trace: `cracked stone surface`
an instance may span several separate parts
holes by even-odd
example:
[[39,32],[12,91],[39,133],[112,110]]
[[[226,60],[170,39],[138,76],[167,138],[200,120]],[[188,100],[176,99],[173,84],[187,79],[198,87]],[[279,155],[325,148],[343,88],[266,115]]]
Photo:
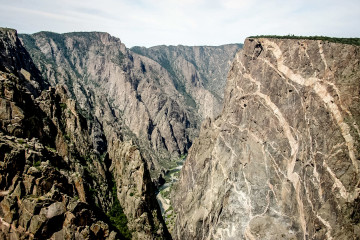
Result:
[[359,190],[360,111],[359,104],[360,48],[355,46],[312,40],[259,39],[246,39],[243,52],[236,55],[228,77],[227,87],[225,93],[225,105],[221,116],[215,120],[208,119],[203,123],[199,137],[192,146],[180,177],[179,183],[172,197],[177,218],[175,239],[353,239],[360,236],[358,209],[360,201]]

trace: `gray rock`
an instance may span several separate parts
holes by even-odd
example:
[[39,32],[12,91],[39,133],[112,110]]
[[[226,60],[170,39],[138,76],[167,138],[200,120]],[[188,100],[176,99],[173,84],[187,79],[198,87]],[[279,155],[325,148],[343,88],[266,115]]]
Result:
[[179,182],[172,197],[177,218],[175,226],[175,239],[351,239],[359,237],[359,220],[357,214],[359,207],[359,145],[360,133],[358,129],[360,122],[359,105],[360,48],[356,46],[313,40],[260,39],[246,39],[243,51],[236,56],[228,76],[223,113],[215,120],[207,120],[203,123],[199,138],[194,141],[182,171]]
[[36,215],[32,217],[29,228],[28,229],[30,233],[35,234],[41,229],[46,220],[46,217],[43,215]]
[[66,209],[65,205],[63,203],[59,202],[55,202],[48,207],[46,211],[46,218],[50,219],[56,216],[63,215],[65,213]]
[[54,86],[58,84],[64,84],[87,116],[93,141],[93,148],[103,154],[113,135],[131,140],[142,149],[142,154],[147,163],[153,179],[157,179],[161,171],[168,168],[181,155],[186,154],[192,142],[193,138],[197,135],[201,120],[208,116],[214,117],[219,114],[222,106],[222,98],[225,85],[226,75],[230,62],[240,45],[228,45],[217,47],[170,47],[161,46],[149,49],[141,48],[127,49],[120,39],[113,37],[106,33],[77,33],[59,34],[43,32],[31,35],[21,35],[22,41],[30,53],[45,78]]
[[[0,98],[2,102],[0,106],[0,155],[1,159],[0,172],[0,185],[1,189],[0,206],[1,233],[5,239],[12,238],[18,238],[25,239],[30,238],[43,239],[56,238],[83,239],[96,237],[102,239],[112,238],[116,237],[116,233],[109,234],[117,227],[123,229],[128,228],[124,224],[120,227],[109,221],[103,223],[104,216],[113,207],[115,198],[112,197],[112,187],[110,167],[112,161],[120,161],[126,159],[109,159],[108,153],[101,155],[99,151],[93,151],[93,141],[90,129],[92,122],[84,118],[74,100],[68,98],[66,89],[61,86],[44,90],[40,86],[47,86],[46,82],[40,76],[28,71],[21,73],[26,77],[22,77],[16,72],[17,67],[12,68],[6,67],[9,59],[19,58],[19,65],[33,64],[26,51],[23,55],[21,45],[13,47],[14,42],[19,43],[18,39],[12,42],[6,37],[8,33],[16,39],[16,31],[0,29],[0,43],[15,51],[0,51],[0,66],[6,66],[0,69]],[[146,162],[139,154],[136,159],[137,164],[133,165],[126,169],[125,177],[132,171],[137,171],[131,167],[141,167],[142,171],[137,176],[147,184],[142,197],[153,204],[148,204],[148,208],[135,208],[140,215],[145,211],[156,211],[156,201],[153,195],[154,189],[147,187],[152,184],[149,172],[146,167]],[[166,239],[170,237],[160,215],[152,215],[148,217],[147,227],[151,230],[140,234],[149,240],[155,236]],[[124,138],[111,130],[109,122],[106,129],[109,136],[120,140]],[[31,76],[40,84],[33,88],[26,83],[31,80]],[[132,207],[126,212],[129,216],[133,216]],[[158,226],[161,231],[151,231]],[[118,191],[124,191],[120,186]],[[119,173],[121,179],[123,173]]]
[[221,113],[226,81],[226,77],[231,65],[231,62],[238,50],[242,48],[242,44],[229,44],[220,46],[167,46],[163,45],[148,48],[140,47],[135,47],[131,48],[132,51],[152,59],[157,62],[168,71],[178,90],[187,100],[187,104],[193,103],[196,109],[193,110],[200,121],[208,117],[215,118]]

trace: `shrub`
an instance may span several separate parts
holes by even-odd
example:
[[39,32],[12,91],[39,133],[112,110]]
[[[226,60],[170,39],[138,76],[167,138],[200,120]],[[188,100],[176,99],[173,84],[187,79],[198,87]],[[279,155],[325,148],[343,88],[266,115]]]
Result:
[[126,216],[124,213],[119,201],[118,200],[116,192],[117,192],[115,182],[113,182],[114,184],[112,190],[113,200],[113,204],[110,210],[107,214],[109,218],[112,225],[116,228],[117,228],[120,233],[127,239],[131,239],[132,235],[130,231],[127,226],[128,221]]
[[62,110],[64,111],[67,107],[68,106],[64,103],[61,103],[59,104]]
[[33,164],[34,167],[39,167],[41,163],[41,162],[39,159],[38,161],[34,161]]
[[64,136],[65,140],[70,141],[70,136],[66,134]]

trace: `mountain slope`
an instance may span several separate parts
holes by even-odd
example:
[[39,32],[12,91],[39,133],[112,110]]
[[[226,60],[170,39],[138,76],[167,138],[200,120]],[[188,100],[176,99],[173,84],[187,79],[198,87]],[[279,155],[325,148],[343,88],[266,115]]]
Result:
[[194,141],[182,170],[179,182],[172,197],[177,218],[175,226],[175,239],[351,239],[360,237],[359,215],[360,191],[359,159],[360,139],[359,125],[360,121],[359,97],[360,87],[360,48],[356,46],[314,40],[257,39],[248,38],[245,43],[242,53],[236,55],[228,77],[223,113],[215,120],[206,120],[202,125],[199,138]]
[[[155,196],[155,187],[151,179],[149,170],[136,145],[131,141],[124,140],[123,136],[115,132],[108,134],[106,146],[102,148],[97,140],[103,136],[105,131],[111,131],[111,124],[103,125],[85,118],[80,112],[76,102],[69,98],[66,88],[60,85],[53,88],[42,78],[25,49],[18,38],[15,30],[7,29],[0,29],[0,45],[2,46],[0,56],[0,237],[6,239],[46,239],[50,238],[61,239],[152,239],[156,238],[171,239],[163,220]],[[104,107],[102,114],[113,116],[110,110]]]
[[[221,99],[205,89],[202,83],[195,88],[185,83],[188,79],[179,79],[179,74],[176,75],[157,58],[152,59],[135,53],[126,48],[120,40],[105,33],[76,33],[58,34],[47,32],[41,32],[33,35],[21,35],[22,40],[42,74],[53,86],[59,83],[66,85],[73,98],[79,103],[80,107],[90,120],[89,123],[94,140],[100,153],[105,149],[110,135],[116,133],[140,146],[142,156],[146,159],[153,178],[156,179],[169,169],[175,165],[180,156],[185,155],[192,143],[192,139],[197,136],[200,123],[203,117],[202,112],[206,115],[213,115],[221,110]],[[219,63],[227,66],[238,48],[234,46],[214,48],[205,48],[207,54],[201,57],[196,56],[196,63],[204,70],[200,72],[192,65],[182,69],[182,74],[198,76],[200,74],[205,75],[206,70],[203,65],[213,65]],[[213,67],[216,71],[212,75],[220,85],[216,89],[221,93],[225,80],[226,72]],[[180,54],[190,54],[189,51],[197,52],[204,48],[196,48],[180,52]],[[209,54],[217,51],[219,58],[217,63]],[[184,60],[181,64],[188,66],[189,62]],[[205,79],[196,77],[197,83]],[[196,109],[208,109],[200,112]],[[98,134],[103,131],[104,135]]]
[[[65,84],[82,109],[89,114],[89,118],[95,118],[99,125],[93,127],[105,129],[105,136],[96,140],[104,146],[111,133],[115,132],[135,142],[142,147],[141,151],[155,177],[169,163],[170,159],[175,159],[182,154],[186,153],[191,144],[191,138],[196,134],[197,128],[195,118],[185,103],[184,97],[177,92],[171,81],[168,73],[157,63],[149,59],[130,52],[119,40],[105,33],[81,33],[57,34],[45,32],[32,35],[22,35],[22,40],[45,78],[53,85],[60,83]],[[104,114],[104,108],[108,111],[110,115]],[[96,128],[92,132],[97,133]]]
[[213,118],[221,114],[226,78],[231,63],[236,53],[242,46],[242,44],[229,44],[220,46],[180,46],[157,46],[149,48],[139,47],[135,47],[131,48],[132,51],[150,58],[157,62],[169,72],[175,84],[175,87],[189,99],[188,102],[194,105],[196,109],[194,109],[203,121],[207,116]]

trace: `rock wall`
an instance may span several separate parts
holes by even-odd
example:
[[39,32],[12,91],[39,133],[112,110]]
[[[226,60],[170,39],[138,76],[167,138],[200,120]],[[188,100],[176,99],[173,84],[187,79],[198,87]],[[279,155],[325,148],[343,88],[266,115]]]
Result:
[[177,218],[176,225],[176,239],[355,239],[360,237],[359,213],[360,201],[359,195],[360,107],[360,81],[360,48],[356,46],[313,40],[295,40],[256,38],[248,38],[245,43],[243,51],[236,56],[228,76],[224,107],[221,116],[214,120],[207,119],[202,125],[199,138],[194,141],[181,174],[179,183],[172,197]]
[[[90,123],[94,138],[100,151],[107,143],[113,132],[120,134],[127,140],[131,140],[139,146],[154,179],[173,166],[180,156],[186,154],[199,130],[201,120],[205,117],[218,115],[222,107],[222,98],[229,62],[233,57],[240,45],[232,45],[216,47],[172,47],[138,48],[127,49],[120,39],[113,37],[106,33],[93,32],[89,33],[75,33],[59,34],[47,32],[41,32],[31,35],[21,35],[22,40],[44,77],[54,86],[59,83],[66,85],[72,96],[79,104],[81,109],[91,117],[97,120]],[[105,136],[98,135],[102,128]]]
[[219,46],[167,46],[163,45],[148,48],[140,47],[135,47],[131,48],[132,51],[150,58],[157,62],[168,71],[178,91],[184,93],[189,103],[196,108],[192,110],[197,113],[201,121],[207,117],[214,118],[218,116],[222,110],[224,93],[226,81],[226,77],[230,67],[231,62],[238,50],[242,48],[242,44],[230,44]]
[[[191,144],[191,139],[198,133],[198,128],[196,118],[185,103],[185,98],[176,89],[167,71],[154,61],[148,58],[136,54],[128,50],[120,40],[105,33],[77,33],[59,34],[47,32],[42,32],[32,35],[21,35],[22,40],[45,78],[53,85],[60,84],[66,85],[69,91],[80,107],[91,118],[95,118],[99,124],[93,124],[93,131],[99,145],[106,145],[108,140],[114,132],[121,135],[127,140],[131,140],[141,147],[142,156],[146,159],[154,178],[158,176],[162,169],[166,169],[171,159],[175,160],[181,155],[186,153]],[[104,137],[95,135],[104,128]]]
[[[54,88],[46,88],[50,85],[42,78],[25,49],[21,45],[15,30],[7,29],[0,29],[0,45],[5,46],[0,53],[0,197],[0,237],[6,239],[125,239],[171,239],[156,203],[154,188],[146,162],[139,152],[138,147],[130,141],[125,140],[122,135],[111,131],[112,127],[111,123],[101,124],[94,118],[87,119],[82,115],[77,103],[69,97],[66,87],[59,85]],[[105,149],[96,141],[106,133],[110,136]],[[99,113],[113,117],[110,110],[105,108]],[[134,197],[128,190],[133,187],[139,190]]]

